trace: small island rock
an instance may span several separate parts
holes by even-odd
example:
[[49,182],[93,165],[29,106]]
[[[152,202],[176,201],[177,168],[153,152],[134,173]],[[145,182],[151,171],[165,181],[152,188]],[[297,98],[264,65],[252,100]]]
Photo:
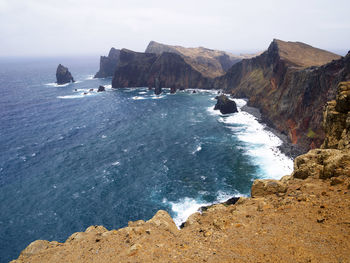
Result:
[[105,87],[101,85],[100,85],[97,91],[97,92],[101,92],[105,91]]
[[219,111],[223,114],[226,114],[238,112],[236,104],[234,101],[229,99],[226,95],[222,94],[222,95],[216,97],[217,101],[216,106],[215,104],[214,110],[221,110]]
[[68,68],[63,66],[64,65],[59,64],[57,68],[56,74],[57,84],[64,84],[72,82],[75,82],[73,78],[71,73],[69,72]]

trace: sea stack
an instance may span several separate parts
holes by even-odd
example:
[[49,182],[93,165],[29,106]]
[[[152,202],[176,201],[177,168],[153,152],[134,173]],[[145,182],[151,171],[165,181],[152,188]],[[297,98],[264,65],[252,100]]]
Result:
[[72,75],[69,71],[68,68],[63,66],[64,65],[59,64],[57,68],[56,74],[57,84],[64,84],[72,82],[75,82]]
[[215,104],[214,110],[221,110],[219,111],[223,114],[226,114],[238,112],[236,104],[234,101],[229,99],[226,95],[222,94],[222,95],[216,97],[217,101],[216,106]]
[[155,95],[158,95],[162,93],[162,89],[160,83],[159,78],[155,78]]

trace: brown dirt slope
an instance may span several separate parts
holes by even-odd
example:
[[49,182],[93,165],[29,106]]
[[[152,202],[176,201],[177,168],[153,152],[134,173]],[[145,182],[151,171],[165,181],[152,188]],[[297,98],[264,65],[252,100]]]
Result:
[[101,226],[91,226],[84,232],[74,233],[63,243],[38,240],[30,244],[13,263],[28,262],[228,262],[337,262],[350,262],[350,144],[349,140],[350,122],[350,108],[348,103],[350,96],[350,82],[339,84],[336,100],[329,105],[325,111],[325,127],[334,125],[342,130],[337,144],[331,134],[327,134],[333,149],[315,149],[295,159],[293,175],[285,176],[280,180],[255,180],[251,190],[251,198],[241,198],[234,205],[217,204],[206,209],[202,214],[196,212],[188,219],[181,230],[177,229],[171,217],[164,211],[158,211],[154,217],[148,221],[129,222],[128,227],[109,231]]
[[286,42],[281,40],[275,39],[274,41],[276,42],[279,50],[280,57],[286,61],[288,65],[300,67],[304,67],[319,66],[329,63],[333,60],[337,60],[341,58],[341,56],[335,54],[321,49],[316,48],[301,42],[289,42],[291,41]]

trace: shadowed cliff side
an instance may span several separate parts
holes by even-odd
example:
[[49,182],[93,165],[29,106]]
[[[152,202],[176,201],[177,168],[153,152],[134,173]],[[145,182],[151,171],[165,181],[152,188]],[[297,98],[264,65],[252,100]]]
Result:
[[158,78],[160,82],[161,87],[169,88],[176,92],[177,89],[200,88],[206,88],[211,85],[211,79],[203,77],[201,73],[192,68],[181,56],[173,53],[168,53],[166,52],[159,55],[151,53],[141,53],[123,49],[120,53],[120,60],[115,72],[112,82],[112,88],[135,87],[149,87],[151,88],[155,86],[155,79]]
[[99,71],[95,74],[94,78],[100,78],[111,77],[113,76],[118,63],[119,62],[120,50],[112,47],[107,57],[105,56],[101,56],[100,61],[100,67]]
[[127,49],[122,49],[120,52],[119,62],[116,69],[112,82],[112,88],[135,87],[144,87],[148,86],[149,73],[153,63],[157,60],[158,56],[156,54],[148,53],[135,52]]
[[[63,243],[38,240],[31,243],[13,263],[32,262],[184,262],[322,262],[332,263],[349,262],[350,254],[350,183],[349,116],[350,82],[339,84],[336,100],[328,104],[325,110],[324,126],[326,127],[326,135],[332,143],[332,149],[326,149],[326,142],[323,149],[315,149],[294,159],[294,174],[285,176],[278,180],[255,180],[251,189],[251,198],[241,197],[233,202],[212,205],[203,209],[201,213],[193,213],[183,225],[181,230],[177,229],[171,217],[164,211],[160,210],[148,221],[129,222],[127,227],[109,231],[102,226],[91,226],[83,232],[74,233]],[[333,128],[340,132],[335,134]]]
[[274,128],[287,135],[293,144],[297,144],[303,151],[320,146],[324,138],[324,133],[321,126],[322,120],[322,113],[324,104],[335,97],[337,82],[350,79],[350,54],[343,58],[339,56],[323,50],[317,49],[299,42],[286,42],[279,40],[274,40],[263,54],[251,59],[246,59],[232,66],[228,72],[223,76],[215,79],[214,88],[221,88],[237,97],[249,97],[249,105],[257,107],[261,110],[264,121]]

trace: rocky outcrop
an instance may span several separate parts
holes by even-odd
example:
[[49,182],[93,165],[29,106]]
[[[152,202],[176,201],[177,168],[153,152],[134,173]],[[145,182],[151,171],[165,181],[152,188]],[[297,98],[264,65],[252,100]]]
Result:
[[101,85],[100,85],[97,91],[97,92],[101,92],[105,91],[105,87]]
[[323,50],[317,49],[299,42],[286,42],[279,40],[274,40],[266,51],[259,56],[249,59],[245,59],[231,67],[225,75],[215,79],[214,88],[221,88],[237,97],[249,97],[249,105],[259,108],[262,114],[263,120],[271,126],[289,137],[291,142],[301,147],[303,151],[320,146],[324,138],[324,133],[322,127],[323,106],[328,101],[334,99],[338,82],[350,79],[350,54],[343,58],[339,56]]
[[64,65],[59,64],[56,71],[56,79],[57,84],[61,85],[62,84],[70,83],[71,82],[75,82],[73,78],[71,73],[69,72],[68,68],[63,66]]
[[135,87],[155,87],[155,81],[158,77],[160,87],[169,88],[174,92],[179,89],[206,88],[208,87],[211,80],[202,76],[199,72],[194,69],[179,55],[172,53],[162,53],[160,56],[152,53],[141,53],[123,49],[120,54],[120,61],[115,72],[112,82],[112,88]]
[[341,82],[338,86],[338,92],[336,96],[336,100],[331,101],[327,103],[323,116],[324,116],[323,126],[325,130],[326,134],[324,142],[322,145],[322,148],[346,149],[350,149],[350,82]]
[[95,74],[94,78],[98,78],[113,77],[114,73],[119,61],[120,51],[119,49],[116,49],[112,47],[110,51],[109,52],[108,56],[101,56],[100,59],[100,67],[99,71]]
[[222,95],[216,97],[217,101],[216,106],[215,104],[214,110],[221,110],[219,111],[223,114],[228,114],[238,112],[236,104],[233,100],[229,99],[226,95],[222,94]]
[[184,60],[196,70],[206,77],[212,78],[217,77],[222,75],[234,64],[238,62],[244,58],[243,56],[239,56],[232,54],[228,52],[209,49],[201,47],[195,48],[187,48],[180,46],[174,46],[158,43],[152,40],[147,47],[145,51],[147,53],[154,53],[159,55],[166,52],[169,53],[174,53],[179,55],[184,58]]

